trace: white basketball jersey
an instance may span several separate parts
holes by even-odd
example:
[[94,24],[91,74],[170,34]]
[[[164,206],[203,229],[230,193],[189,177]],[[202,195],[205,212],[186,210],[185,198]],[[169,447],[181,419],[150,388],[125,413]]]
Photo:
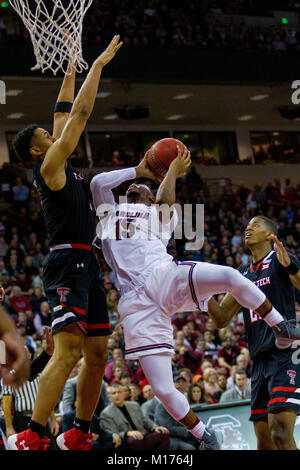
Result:
[[128,290],[137,289],[144,285],[146,279],[151,272],[154,266],[159,263],[171,262],[173,258],[168,254],[166,248],[169,240],[178,222],[178,215],[174,210],[171,221],[164,223],[160,222],[159,217],[158,206],[149,206],[142,204],[125,203],[115,206],[115,210],[111,210],[105,215],[100,217],[102,248],[105,259],[108,264],[114,273],[116,285],[122,294]]

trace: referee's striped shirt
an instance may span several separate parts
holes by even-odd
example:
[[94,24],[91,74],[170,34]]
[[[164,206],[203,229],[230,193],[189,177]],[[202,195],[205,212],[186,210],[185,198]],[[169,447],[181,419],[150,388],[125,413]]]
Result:
[[2,388],[3,396],[7,395],[11,395],[14,400],[14,410],[22,413],[27,412],[32,412],[33,410],[37,394],[39,381],[40,377],[38,376],[32,381],[27,381],[19,387],[15,389],[13,387],[4,385],[2,383],[3,389]]

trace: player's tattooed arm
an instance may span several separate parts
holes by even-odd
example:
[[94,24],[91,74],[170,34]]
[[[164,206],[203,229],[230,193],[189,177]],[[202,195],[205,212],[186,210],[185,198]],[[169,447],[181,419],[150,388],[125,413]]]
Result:
[[[291,259],[289,255],[282,242],[278,239],[276,235],[272,234],[270,236],[273,242],[273,247],[276,253],[279,263],[288,270],[291,264]],[[300,290],[300,270],[297,270],[299,271],[292,275],[290,274],[289,273],[289,278],[292,283],[294,287]],[[297,265],[296,268],[294,269],[297,269]]]
[[209,317],[213,320],[217,328],[223,328],[229,325],[233,317],[238,314],[241,309],[240,305],[234,298],[231,294],[226,294],[222,300],[220,304],[213,297],[209,300],[208,305],[208,313]]

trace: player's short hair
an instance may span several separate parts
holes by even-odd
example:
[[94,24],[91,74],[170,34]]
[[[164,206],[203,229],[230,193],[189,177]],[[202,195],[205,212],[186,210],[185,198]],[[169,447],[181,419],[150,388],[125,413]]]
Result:
[[32,160],[32,156],[30,152],[31,142],[34,135],[35,130],[39,127],[37,124],[31,124],[25,128],[20,131],[16,136],[13,141],[13,146],[16,154],[19,160],[23,161],[28,162]]
[[277,227],[277,223],[270,219],[270,218],[260,215],[256,216],[256,218],[258,218],[262,220],[270,231],[276,235],[277,235],[278,230]]

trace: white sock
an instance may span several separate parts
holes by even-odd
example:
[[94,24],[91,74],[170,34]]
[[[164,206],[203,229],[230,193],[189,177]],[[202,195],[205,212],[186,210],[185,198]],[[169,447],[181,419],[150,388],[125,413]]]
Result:
[[272,310],[262,319],[271,327],[272,327],[278,324],[284,320],[283,316],[273,307],[272,306]]
[[191,429],[188,429],[189,432],[194,435],[197,439],[201,440],[203,436],[205,429],[206,426],[205,425],[202,421],[198,420],[200,421]]

